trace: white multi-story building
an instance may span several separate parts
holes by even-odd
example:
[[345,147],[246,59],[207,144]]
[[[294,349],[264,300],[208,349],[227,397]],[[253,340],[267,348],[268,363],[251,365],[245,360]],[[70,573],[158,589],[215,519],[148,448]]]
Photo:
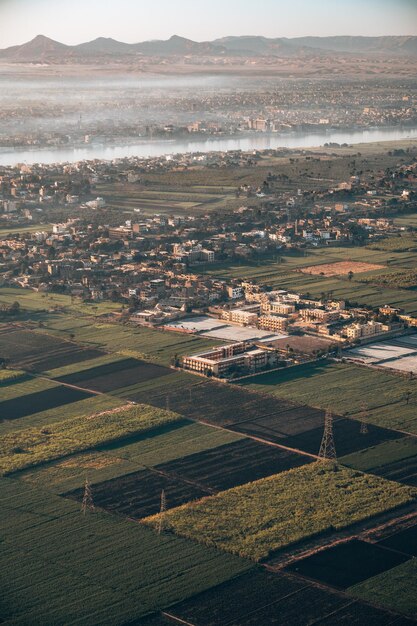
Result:
[[285,332],[287,328],[288,324],[288,319],[284,317],[273,315],[264,315],[259,318],[258,325],[260,329],[273,331],[274,332]]

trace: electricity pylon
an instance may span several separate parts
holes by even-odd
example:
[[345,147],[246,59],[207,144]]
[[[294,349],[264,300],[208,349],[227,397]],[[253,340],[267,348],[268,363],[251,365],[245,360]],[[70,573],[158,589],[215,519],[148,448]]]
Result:
[[165,491],[163,490],[161,491],[160,508],[159,520],[158,529],[158,534],[160,535],[163,530],[165,514],[166,510],[166,500]]
[[369,431],[367,421],[366,421],[369,414],[368,409],[366,403],[362,403],[361,419],[360,430],[360,434],[368,434]]
[[332,460],[336,461],[337,459],[333,433],[333,416],[330,410],[326,410],[325,417],[324,431],[318,455],[320,459],[327,460]]
[[86,477],[84,489],[84,494],[82,502],[82,509],[81,509],[84,515],[86,515],[87,510],[93,512],[95,509],[93,500],[91,487],[89,482],[87,478]]

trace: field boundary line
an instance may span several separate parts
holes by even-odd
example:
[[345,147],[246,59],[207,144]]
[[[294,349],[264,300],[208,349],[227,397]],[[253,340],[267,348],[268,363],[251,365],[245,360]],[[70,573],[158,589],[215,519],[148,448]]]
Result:
[[186,626],[198,626],[194,624],[193,624],[164,611],[161,611],[161,614],[169,619],[170,619],[178,623],[182,624]]
[[40,376],[34,375],[35,378],[38,378],[50,381],[51,382],[57,382],[59,387],[59,385],[61,385],[65,387],[71,388],[89,393],[93,395],[108,395],[103,392],[95,390],[84,388],[73,384],[57,381],[54,379],[49,378],[41,375]]
[[241,435],[242,437],[246,437],[255,441],[292,452],[297,453],[301,455],[307,456],[316,460],[319,460],[319,456],[314,454],[279,444],[261,438],[256,436],[243,433],[231,429],[224,426],[218,425],[203,421],[194,419],[195,422],[217,429],[232,433]]

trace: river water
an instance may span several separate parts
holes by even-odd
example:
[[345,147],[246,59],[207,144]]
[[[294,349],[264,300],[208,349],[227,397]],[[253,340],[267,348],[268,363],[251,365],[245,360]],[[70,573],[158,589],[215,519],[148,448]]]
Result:
[[283,134],[257,134],[225,138],[189,139],[182,138],[169,140],[143,140],[136,143],[116,145],[88,144],[76,148],[64,147],[21,149],[0,149],[0,165],[15,165],[20,162],[29,164],[40,163],[48,164],[62,162],[72,162],[97,159],[102,160],[110,160],[127,157],[156,157],[160,156],[194,152],[231,151],[237,150],[248,151],[284,148],[319,147],[325,143],[354,144],[387,141],[399,141],[405,139],[417,139],[417,128],[376,128],[365,130],[326,130],[314,132],[295,132]]

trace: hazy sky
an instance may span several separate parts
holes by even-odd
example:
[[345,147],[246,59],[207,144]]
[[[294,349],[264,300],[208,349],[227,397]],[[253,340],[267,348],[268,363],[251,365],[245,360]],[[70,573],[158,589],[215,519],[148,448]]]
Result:
[[40,33],[68,44],[75,44],[102,36],[109,37],[128,42],[135,42],[152,39],[164,39],[176,34],[200,41],[228,35],[250,34],[271,37],[291,37],[309,35],[323,36],[330,35],[417,35],[417,0],[0,0],[0,48],[25,42]]

